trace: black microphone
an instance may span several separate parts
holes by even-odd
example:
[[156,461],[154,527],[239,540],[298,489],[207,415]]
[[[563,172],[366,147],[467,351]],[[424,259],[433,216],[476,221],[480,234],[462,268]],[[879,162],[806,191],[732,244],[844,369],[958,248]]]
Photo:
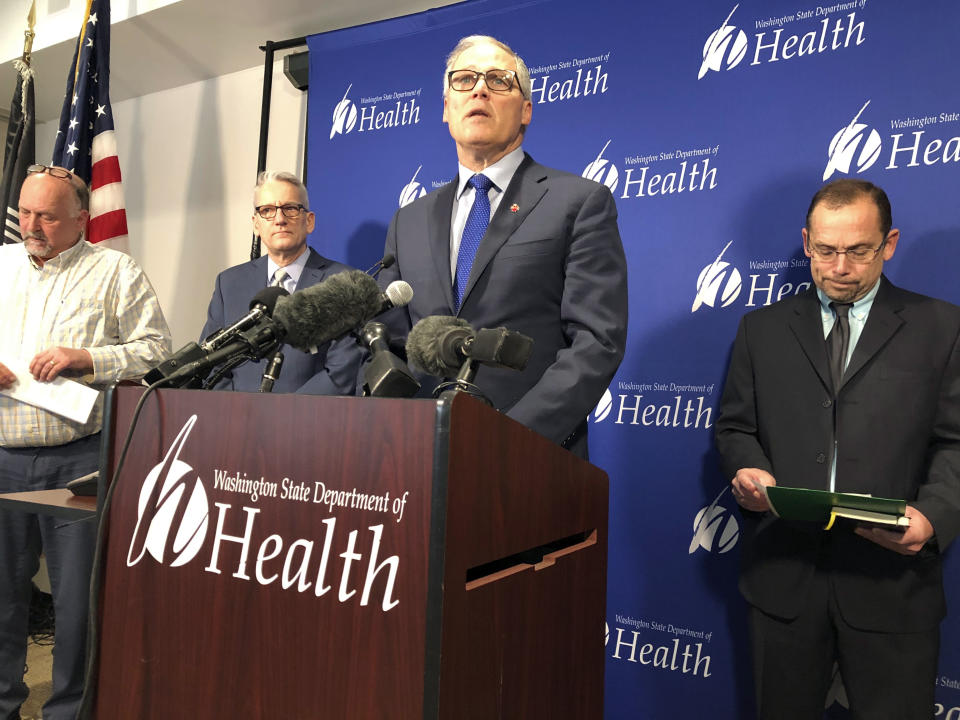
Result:
[[254,326],[264,318],[271,316],[278,298],[290,294],[281,287],[267,287],[256,294],[249,304],[250,312],[229,326],[213,332],[200,344],[192,342],[184,346],[160,364],[149,371],[143,378],[149,385],[165,378],[185,376],[176,374],[186,366],[203,360],[214,350],[222,346],[242,332]]
[[360,336],[361,341],[370,351],[372,357],[363,370],[363,396],[412,398],[420,388],[420,384],[403,361],[389,349],[389,337],[386,326],[381,322],[372,321],[365,324]]
[[382,270],[391,267],[395,262],[395,256],[392,254],[386,254],[383,258],[366,271],[368,275],[376,278]]
[[408,358],[414,365],[428,374],[441,377],[451,377],[458,373],[465,362],[469,361],[494,367],[520,370],[524,369],[532,351],[533,339],[525,335],[502,327],[476,331],[463,319],[451,316],[431,316],[422,319],[412,328],[408,336],[406,347]]
[[244,316],[229,326],[221,329],[208,336],[200,345],[205,351],[213,350],[223,345],[239,333],[252,327],[265,316],[271,316],[279,299],[290,294],[285,289],[279,286],[272,286],[263,289],[252,298],[249,304],[250,311]]
[[361,270],[351,270],[336,274],[315,285],[278,300],[273,317],[286,331],[286,343],[305,352],[324,344],[358,328],[384,311],[407,303],[412,296],[412,288],[402,280],[390,284],[405,286],[406,292],[400,289],[395,292],[382,292],[374,279]]
[[271,393],[275,382],[279,377],[284,360],[284,356],[281,350],[277,349],[273,354],[263,374],[259,392],[264,393]]
[[277,349],[284,338],[285,332],[284,326],[265,315],[254,326],[237,334],[233,340],[212,351],[205,353],[203,357],[184,365],[166,377],[165,385],[174,386],[192,385],[204,379],[212,368],[225,362],[233,362],[260,359]]

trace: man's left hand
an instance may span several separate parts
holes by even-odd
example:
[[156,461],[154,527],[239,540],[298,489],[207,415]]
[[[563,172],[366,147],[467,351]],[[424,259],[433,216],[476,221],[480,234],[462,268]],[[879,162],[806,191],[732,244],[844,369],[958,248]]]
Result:
[[913,555],[919,552],[923,547],[934,535],[934,530],[931,524],[924,514],[909,504],[906,508],[905,515],[910,518],[910,524],[905,531],[901,533],[877,528],[857,527],[855,532],[859,535],[888,549],[906,555]]
[[31,361],[29,370],[35,379],[42,382],[49,382],[66,370],[88,371],[93,369],[93,362],[90,353],[86,350],[61,347],[51,347],[36,354]]

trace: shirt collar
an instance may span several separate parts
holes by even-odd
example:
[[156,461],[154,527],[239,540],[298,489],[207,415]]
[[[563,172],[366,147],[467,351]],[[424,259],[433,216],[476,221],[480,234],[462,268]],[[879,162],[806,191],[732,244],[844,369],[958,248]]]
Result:
[[[494,185],[500,192],[504,191],[524,158],[524,152],[522,147],[518,147],[481,172],[492,181]],[[470,178],[477,173],[461,164],[458,164],[458,185],[456,197],[460,198],[464,191]]]
[[[288,265],[283,267],[289,277],[298,285],[301,276],[306,264],[310,251],[309,245],[307,246],[297,259]],[[266,281],[268,285],[271,282],[279,266],[268,255],[267,270],[267,276]]]
[[49,265],[51,268],[64,267],[71,263],[85,251],[91,245],[82,238],[69,248],[63,251],[53,258],[44,261],[43,266],[39,266],[34,259],[26,249],[25,244],[21,244],[24,254],[25,259],[36,269],[41,270]]

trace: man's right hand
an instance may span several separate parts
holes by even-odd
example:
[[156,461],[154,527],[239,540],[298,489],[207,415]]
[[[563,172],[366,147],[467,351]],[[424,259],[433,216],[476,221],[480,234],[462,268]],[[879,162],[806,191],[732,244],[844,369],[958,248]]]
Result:
[[767,471],[757,468],[741,468],[731,482],[733,496],[741,507],[747,510],[758,512],[764,512],[771,509],[764,493],[756,487],[756,483],[765,486],[775,486],[776,482],[773,476]]
[[16,377],[14,373],[9,370],[6,366],[0,363],[0,390],[6,389],[12,386],[16,381]]

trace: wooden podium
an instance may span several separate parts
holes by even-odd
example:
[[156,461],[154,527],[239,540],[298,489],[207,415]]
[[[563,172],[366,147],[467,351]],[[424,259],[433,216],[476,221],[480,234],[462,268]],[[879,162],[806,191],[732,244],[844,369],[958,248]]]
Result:
[[[460,394],[436,401],[316,397],[168,390],[147,398],[109,509],[101,593],[96,720],[245,719],[570,719],[602,718],[608,483],[605,473],[472,398]],[[109,469],[110,476],[142,389],[123,387],[108,397]]]

